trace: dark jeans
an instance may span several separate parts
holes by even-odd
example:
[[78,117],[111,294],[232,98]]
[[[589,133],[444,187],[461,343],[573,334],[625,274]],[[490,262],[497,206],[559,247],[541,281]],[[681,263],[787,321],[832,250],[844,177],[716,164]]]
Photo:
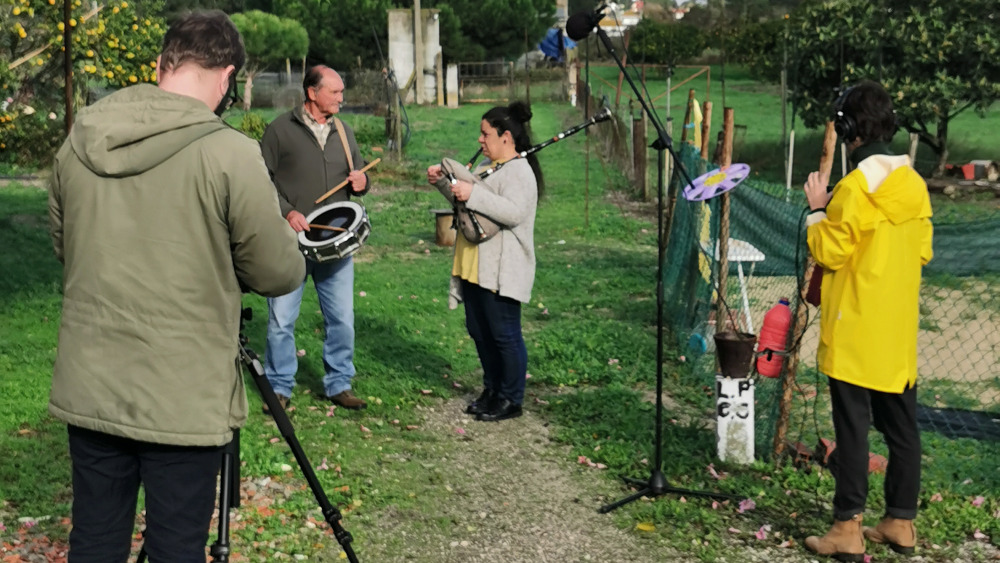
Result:
[[829,378],[837,447],[831,455],[830,468],[836,480],[834,503],[834,518],[841,521],[848,520],[854,515],[864,511],[868,490],[869,445],[868,434],[871,420],[883,435],[889,450],[888,463],[884,484],[887,516],[903,519],[916,518],[920,485],[921,444],[916,418],[916,386],[907,388],[901,394],[887,393],[872,390]]
[[519,405],[523,402],[527,370],[527,351],[521,328],[521,303],[466,281],[462,279],[462,292],[465,305],[467,329],[476,346],[484,372],[484,387],[494,392],[499,396]]
[[145,490],[146,524],[144,544],[151,563],[204,563],[211,519],[215,504],[216,480],[222,457],[222,447],[185,447],[148,443],[69,426],[69,445],[72,462],[73,495],[69,563],[95,563],[126,562],[129,558],[140,482]]

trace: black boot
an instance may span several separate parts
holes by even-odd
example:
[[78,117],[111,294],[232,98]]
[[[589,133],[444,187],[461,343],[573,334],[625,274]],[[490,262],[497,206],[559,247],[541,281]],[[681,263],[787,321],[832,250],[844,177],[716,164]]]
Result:
[[466,414],[477,415],[487,411],[490,404],[495,396],[495,392],[488,388],[483,390],[479,397],[469,404],[465,410]]
[[522,408],[520,404],[514,403],[507,399],[498,398],[497,400],[493,401],[487,411],[479,413],[476,418],[480,421],[500,421],[521,416],[522,414]]

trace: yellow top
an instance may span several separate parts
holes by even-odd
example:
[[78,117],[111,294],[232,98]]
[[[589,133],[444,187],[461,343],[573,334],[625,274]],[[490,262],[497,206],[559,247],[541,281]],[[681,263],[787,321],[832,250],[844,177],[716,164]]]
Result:
[[455,243],[455,250],[452,274],[471,283],[478,284],[478,273],[479,259],[478,246],[468,241],[459,228],[458,230]]
[[820,371],[830,377],[865,388],[888,393],[899,393],[916,382],[921,269],[933,256],[932,210],[925,182],[909,164],[909,157],[876,155],[862,161],[855,170],[837,184],[825,212],[811,214],[807,220],[808,246],[817,263],[824,268],[821,293],[821,322],[818,361]]

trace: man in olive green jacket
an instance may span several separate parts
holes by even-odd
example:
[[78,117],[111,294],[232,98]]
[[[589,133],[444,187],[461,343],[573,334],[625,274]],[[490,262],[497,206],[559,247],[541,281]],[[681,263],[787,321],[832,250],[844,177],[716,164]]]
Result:
[[221,449],[247,418],[247,401],[237,358],[242,289],[274,297],[301,285],[305,268],[294,233],[282,216],[257,143],[225,125],[212,110],[222,111],[232,78],[245,60],[241,37],[225,13],[214,11],[189,14],[168,30],[158,64],[159,84],[128,87],[82,110],[55,160],[49,199],[51,233],[57,255],[64,263],[63,306],[49,411],[69,424],[74,493],[71,561],[125,561],[129,554],[139,482],[145,485],[147,518],[146,547],[152,561],[204,561]]

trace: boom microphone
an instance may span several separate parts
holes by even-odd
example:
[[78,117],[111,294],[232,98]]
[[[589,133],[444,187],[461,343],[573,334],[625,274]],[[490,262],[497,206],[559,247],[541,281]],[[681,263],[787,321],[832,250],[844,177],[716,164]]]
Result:
[[592,12],[581,12],[572,16],[567,20],[565,28],[567,36],[574,41],[579,41],[587,37],[593,29],[597,26],[604,16],[605,4],[601,4]]

